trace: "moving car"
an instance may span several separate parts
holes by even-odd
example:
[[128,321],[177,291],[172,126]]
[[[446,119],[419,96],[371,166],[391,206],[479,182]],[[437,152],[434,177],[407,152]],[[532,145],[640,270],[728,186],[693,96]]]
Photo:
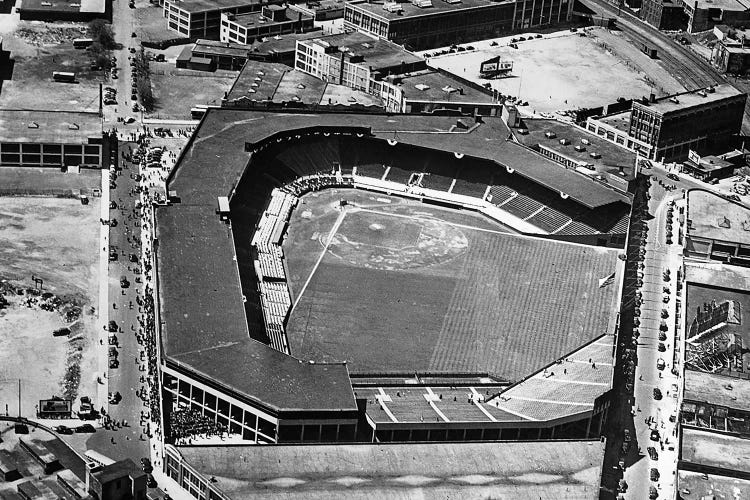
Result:
[[667,178],[675,181],[679,181],[681,179],[677,175],[673,173],[669,173],[668,175],[667,173]]
[[662,398],[662,393],[660,389],[658,388],[654,388],[653,391],[653,396],[655,400],[661,400]]
[[654,429],[650,431],[650,440],[653,441],[659,441],[660,436],[658,430]]
[[649,456],[651,460],[658,460],[658,453],[654,447],[648,447],[647,450]]

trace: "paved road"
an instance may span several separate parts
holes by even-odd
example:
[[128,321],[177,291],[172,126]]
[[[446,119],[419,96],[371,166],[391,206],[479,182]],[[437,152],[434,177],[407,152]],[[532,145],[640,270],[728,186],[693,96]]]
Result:
[[[660,498],[674,498],[677,461],[677,427],[676,420],[678,400],[677,388],[679,368],[672,372],[673,365],[676,327],[677,280],[678,270],[681,264],[681,251],[676,237],[672,238],[672,244],[667,244],[667,215],[671,199],[681,196],[681,191],[667,191],[654,181],[650,190],[651,197],[647,209],[652,217],[647,220],[646,255],[638,276],[642,281],[641,292],[640,319],[634,390],[634,425],[633,446],[638,446],[638,459],[624,470],[624,478],[629,486],[624,498],[641,499],[649,498],[650,487],[656,487]],[[650,480],[652,468],[658,470],[658,479]],[[653,460],[647,450],[653,446],[657,459]],[[654,388],[662,392],[658,400],[654,395]],[[669,279],[665,280],[664,273],[669,269]],[[656,362],[664,362],[663,368],[659,369]],[[675,415],[675,422],[670,421],[670,415]],[[673,216],[677,220],[676,209]]]

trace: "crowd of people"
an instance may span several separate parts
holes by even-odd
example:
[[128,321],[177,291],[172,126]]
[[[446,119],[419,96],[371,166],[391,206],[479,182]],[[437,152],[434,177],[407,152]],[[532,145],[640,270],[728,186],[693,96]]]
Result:
[[310,191],[317,191],[324,188],[340,186],[345,187],[353,185],[353,179],[349,176],[343,176],[339,173],[332,173],[328,174],[321,174],[297,178],[291,182],[285,185],[282,189],[295,196],[299,197]]
[[179,445],[187,445],[192,444],[193,439],[200,438],[208,438],[212,436],[222,436],[228,431],[226,426],[215,422],[210,418],[193,409],[185,408],[181,408],[171,413],[169,431],[166,439]]

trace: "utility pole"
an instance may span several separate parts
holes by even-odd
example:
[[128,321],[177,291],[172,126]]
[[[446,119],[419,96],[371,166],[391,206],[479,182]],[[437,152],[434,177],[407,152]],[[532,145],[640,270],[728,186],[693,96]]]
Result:
[[19,419],[22,415],[21,414],[21,380],[19,377],[18,382],[18,415]]

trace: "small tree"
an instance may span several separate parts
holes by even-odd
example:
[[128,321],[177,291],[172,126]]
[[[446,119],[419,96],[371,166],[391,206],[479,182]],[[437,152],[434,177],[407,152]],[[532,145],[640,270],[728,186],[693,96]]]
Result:
[[115,35],[112,26],[105,19],[93,19],[88,26],[88,34],[95,42],[99,42],[105,50],[110,50],[116,48]]
[[103,46],[98,42],[94,42],[89,48],[92,58],[96,65],[106,70],[110,69],[111,65],[112,65],[110,56],[109,51],[105,50]]

